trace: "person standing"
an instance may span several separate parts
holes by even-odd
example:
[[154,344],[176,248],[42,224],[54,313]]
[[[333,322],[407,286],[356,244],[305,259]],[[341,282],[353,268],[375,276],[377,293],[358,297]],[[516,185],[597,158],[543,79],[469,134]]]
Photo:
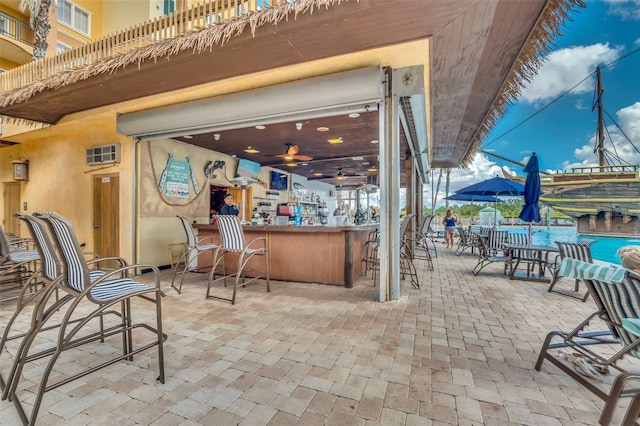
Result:
[[457,219],[452,210],[448,209],[442,223],[445,227],[444,232],[445,242],[448,248],[454,248],[454,237],[456,230],[456,225]]
[[223,202],[224,200],[224,203],[221,208],[220,210],[220,214],[223,215],[228,215],[239,216],[239,211],[235,204],[234,203],[233,196],[229,193],[227,193],[224,197]]

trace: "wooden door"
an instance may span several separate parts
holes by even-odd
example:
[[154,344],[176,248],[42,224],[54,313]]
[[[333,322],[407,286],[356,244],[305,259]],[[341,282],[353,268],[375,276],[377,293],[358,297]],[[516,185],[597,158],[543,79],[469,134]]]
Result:
[[93,177],[93,232],[94,246],[93,250],[102,257],[119,256],[119,175],[101,175]]
[[[249,185],[245,191],[245,205],[243,206],[243,210],[244,216],[240,217],[240,220],[251,221],[253,202],[252,189]],[[238,205],[243,202],[242,188],[238,187],[231,187],[226,190],[233,196],[235,204]]]
[[9,182],[4,184],[3,188],[4,208],[4,219],[3,228],[6,233],[10,233],[21,236],[20,231],[20,220],[13,215],[21,211],[20,201],[21,195],[21,189],[20,182]]

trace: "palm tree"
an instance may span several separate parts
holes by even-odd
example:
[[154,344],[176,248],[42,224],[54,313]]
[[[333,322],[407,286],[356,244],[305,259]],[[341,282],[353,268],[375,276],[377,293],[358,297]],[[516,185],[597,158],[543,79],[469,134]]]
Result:
[[20,9],[23,13],[28,8],[30,15],[30,25],[34,32],[34,42],[33,59],[37,60],[45,57],[48,45],[47,42],[47,37],[50,29],[49,20],[49,11],[52,4],[52,0],[21,0]]

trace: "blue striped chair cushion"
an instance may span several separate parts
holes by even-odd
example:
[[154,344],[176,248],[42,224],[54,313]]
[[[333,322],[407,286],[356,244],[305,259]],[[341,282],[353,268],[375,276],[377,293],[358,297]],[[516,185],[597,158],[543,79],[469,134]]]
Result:
[[124,279],[106,280],[95,285],[90,292],[91,298],[98,303],[105,303],[111,300],[123,297],[138,292],[143,293],[151,290],[151,287],[128,278]]
[[90,282],[90,275],[80,246],[78,242],[71,224],[64,218],[54,213],[38,213],[37,215],[48,220],[59,247],[60,253],[64,260],[66,276],[65,284],[77,291],[82,292]]
[[27,224],[38,249],[40,256],[41,264],[44,277],[50,280],[53,280],[57,278],[61,272],[60,266],[52,243],[46,230],[45,225],[42,221],[33,216],[25,214],[20,214],[16,216],[25,221]]
[[16,263],[20,263],[25,262],[37,260],[39,259],[39,253],[35,250],[18,250],[8,255],[9,260]]

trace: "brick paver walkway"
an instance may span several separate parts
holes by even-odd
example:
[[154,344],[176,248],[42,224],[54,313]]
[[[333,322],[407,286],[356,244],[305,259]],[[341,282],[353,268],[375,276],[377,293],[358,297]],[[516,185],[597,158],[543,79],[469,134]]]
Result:
[[[157,365],[155,349],[138,356],[131,362],[120,362],[46,394],[38,423],[44,425],[198,425],[417,425],[596,424],[603,403],[547,363],[539,373],[533,367],[544,336],[551,329],[570,329],[594,310],[594,304],[546,292],[546,285],[505,279],[500,265],[488,265],[477,278],[470,274],[476,257],[466,253],[459,258],[440,246],[433,273],[417,261],[422,287],[419,291],[403,282],[401,300],[382,304],[375,301],[379,289],[363,278],[352,289],[310,284],[272,282],[272,292],[268,295],[263,284],[240,290],[236,306],[204,298],[206,281],[197,276],[185,282],[181,296],[169,287],[170,271],[161,273],[167,297],[163,299],[164,327],[169,338],[165,345],[166,384],[156,383]],[[55,371],[60,375],[96,363],[96,359],[118,351],[118,339],[70,351],[61,357]],[[31,363],[24,372],[19,391],[28,408],[45,359]],[[0,406],[0,424],[19,424],[13,405],[4,400]],[[139,302],[134,307],[136,316],[152,315],[150,304]],[[0,305],[0,321],[5,324],[13,304]],[[615,414],[614,423],[619,423],[629,401],[622,401]],[[2,354],[0,369],[7,374],[9,355]]]

